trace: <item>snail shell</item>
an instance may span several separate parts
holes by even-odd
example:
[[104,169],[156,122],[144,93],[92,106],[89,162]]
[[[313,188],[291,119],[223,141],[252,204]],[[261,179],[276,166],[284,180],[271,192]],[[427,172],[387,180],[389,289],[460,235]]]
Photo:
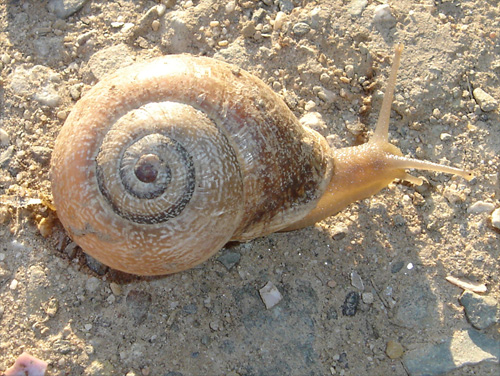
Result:
[[189,268],[205,260],[231,240],[247,240],[285,228],[306,216],[316,205],[326,188],[333,170],[331,152],[324,138],[312,130],[302,127],[283,101],[259,79],[235,66],[208,58],[185,55],[172,55],[127,67],[100,82],[75,105],[56,141],[51,164],[51,176],[53,196],[58,216],[70,235],[85,251],[105,264],[119,270],[142,275],[168,274]]

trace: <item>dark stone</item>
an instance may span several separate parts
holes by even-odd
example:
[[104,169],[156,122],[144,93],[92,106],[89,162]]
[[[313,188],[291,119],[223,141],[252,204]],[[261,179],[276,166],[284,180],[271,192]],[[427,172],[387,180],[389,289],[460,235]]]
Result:
[[342,312],[344,316],[353,316],[356,314],[360,299],[360,295],[356,292],[349,292],[346,297],[344,303],[342,307]]

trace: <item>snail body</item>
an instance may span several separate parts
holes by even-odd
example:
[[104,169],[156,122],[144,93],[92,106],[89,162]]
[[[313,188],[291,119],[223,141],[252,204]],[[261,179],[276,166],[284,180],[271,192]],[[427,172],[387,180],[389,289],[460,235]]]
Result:
[[466,171],[404,158],[400,151],[387,141],[389,114],[398,63],[394,63],[392,83],[385,97],[380,119],[374,138],[364,145],[336,150],[330,148],[321,134],[301,125],[280,97],[259,79],[235,66],[209,58],[186,55],[171,55],[126,67],[98,83],[75,106],[57,138],[51,162],[51,179],[54,202],[60,220],[70,235],[83,250],[108,266],[130,273],[144,275],[168,274],[187,269],[204,261],[231,240],[244,241],[279,231],[305,227],[334,214],[353,202],[376,193],[396,178],[415,180],[405,172],[406,168],[425,168],[469,176]]

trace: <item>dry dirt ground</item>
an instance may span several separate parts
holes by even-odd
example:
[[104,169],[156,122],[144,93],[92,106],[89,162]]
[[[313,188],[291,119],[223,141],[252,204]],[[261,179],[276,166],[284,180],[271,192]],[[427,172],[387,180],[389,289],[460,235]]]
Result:
[[[499,300],[500,234],[491,226],[490,213],[498,205],[500,132],[498,109],[484,112],[471,94],[478,86],[494,98],[500,98],[500,8],[496,0],[411,0],[390,1],[391,18],[374,18],[379,1],[318,0],[160,1],[80,1],[84,6],[70,16],[58,15],[57,1],[1,0],[0,5],[0,200],[0,371],[7,369],[24,350],[49,362],[49,375],[413,375],[398,352],[390,358],[385,351],[389,341],[401,344],[406,355],[424,346],[442,343],[458,331],[471,328],[458,299],[463,290],[447,282],[445,276],[465,277],[488,287],[487,295]],[[318,112],[326,124],[319,129],[337,147],[358,143],[370,135],[375,123],[396,42],[405,44],[393,109],[390,138],[406,155],[474,170],[477,177],[470,182],[449,175],[421,172],[428,182],[419,187],[395,182],[372,198],[355,203],[339,214],[303,230],[276,234],[242,244],[232,244],[193,270],[161,278],[137,278],[108,270],[74,248],[50,207],[49,161],[55,138],[76,101],[105,74],[130,63],[163,54],[184,53],[212,56],[238,65],[264,80],[280,95],[299,118],[309,112]],[[448,375],[498,375],[498,364],[484,362],[449,371]],[[273,309],[266,309],[258,291],[270,280],[284,297]],[[346,315],[345,299],[361,298],[353,316]],[[498,341],[498,324],[480,332]],[[240,260],[228,270],[219,259],[226,261],[233,257]],[[364,286],[352,282],[351,273],[359,274]]]

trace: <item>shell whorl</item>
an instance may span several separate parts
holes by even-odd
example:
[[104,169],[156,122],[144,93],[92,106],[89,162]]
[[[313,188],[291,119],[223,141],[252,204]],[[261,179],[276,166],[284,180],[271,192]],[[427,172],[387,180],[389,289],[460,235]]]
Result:
[[53,195],[59,218],[72,237],[85,251],[111,267],[128,272],[143,275],[166,274],[189,268],[205,260],[230,240],[247,240],[276,231],[303,217],[315,206],[326,186],[332,170],[329,148],[321,136],[301,126],[282,100],[257,78],[234,66],[211,59],[184,55],[172,55],[127,67],[100,82],[79,101],[68,118],[57,140],[52,159],[51,174]]

